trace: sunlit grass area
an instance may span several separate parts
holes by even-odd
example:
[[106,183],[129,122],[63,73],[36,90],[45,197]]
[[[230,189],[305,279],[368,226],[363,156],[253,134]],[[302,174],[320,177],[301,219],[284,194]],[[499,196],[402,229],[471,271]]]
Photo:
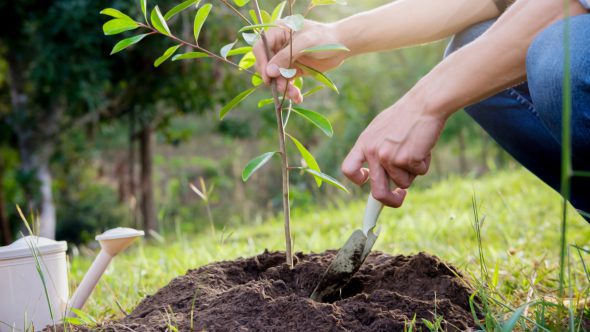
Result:
[[[391,254],[410,254],[422,251],[432,253],[457,266],[467,277],[481,280],[477,238],[474,228],[473,197],[477,202],[480,219],[485,218],[481,232],[483,249],[490,278],[508,306],[515,308],[528,301],[545,297],[555,297],[558,284],[559,261],[560,197],[527,171],[498,172],[478,179],[453,177],[426,188],[411,191],[402,209],[384,209],[379,221],[382,231],[375,248]],[[177,234],[147,243],[138,244],[114,260],[83,310],[99,320],[121,317],[124,311],[129,313],[144,296],[152,293],[186,271],[214,261],[254,255],[265,250],[284,250],[281,217],[269,220],[260,220],[250,225],[217,231],[217,239],[208,232],[201,234]],[[320,210],[294,207],[292,228],[296,251],[317,252],[340,247],[353,230],[361,226],[365,200],[360,198],[350,203],[342,203]],[[589,254],[573,251],[571,255],[571,294],[586,297],[588,283],[580,258],[590,261]],[[571,209],[567,235],[568,243],[588,248],[590,237],[590,225]],[[72,287],[81,280],[93,257],[79,256],[71,259],[71,279]]]

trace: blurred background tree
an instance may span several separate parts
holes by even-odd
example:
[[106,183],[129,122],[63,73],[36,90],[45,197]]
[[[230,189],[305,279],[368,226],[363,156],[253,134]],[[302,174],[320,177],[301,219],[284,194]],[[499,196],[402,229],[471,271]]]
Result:
[[[111,57],[107,55],[112,45],[99,31],[104,20],[97,14],[105,4],[82,0],[45,2],[25,1],[14,3],[2,3],[0,19],[12,28],[1,37],[2,55],[6,61],[10,106],[3,114],[3,141],[10,140],[11,135],[19,154],[19,180],[25,199],[24,206],[30,211],[39,213],[40,235],[55,238],[56,224],[56,211],[51,163],[62,162],[66,169],[91,155],[91,145],[85,144],[94,138],[101,125],[119,121],[127,122],[129,126],[129,161],[123,161],[123,168],[128,167],[128,184],[121,189],[121,202],[135,199],[136,187],[139,193],[143,224],[146,229],[156,229],[156,215],[152,187],[153,132],[165,128],[170,118],[179,113],[204,111],[215,102],[216,81],[223,81],[224,74],[207,63],[170,66],[153,71],[153,58],[168,47],[159,40],[147,41],[149,52],[144,53],[134,52],[125,56]],[[87,179],[80,178],[65,184],[62,188],[65,192],[64,197],[71,196],[71,185]],[[139,182],[135,178],[134,163],[137,155],[140,166]],[[121,1],[110,5],[114,7],[129,6],[137,12],[137,6]],[[140,145],[135,154],[135,141]],[[76,143],[69,142],[75,137]],[[82,214],[75,218],[85,218]]]

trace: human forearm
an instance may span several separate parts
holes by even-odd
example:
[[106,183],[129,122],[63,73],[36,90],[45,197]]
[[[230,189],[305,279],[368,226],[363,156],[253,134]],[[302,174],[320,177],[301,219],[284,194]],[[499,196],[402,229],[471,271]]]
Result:
[[[429,107],[431,111],[447,116],[459,109],[483,99],[520,82],[526,79],[525,61],[528,48],[535,36],[546,27],[563,16],[563,2],[559,0],[520,0],[507,12],[481,37],[454,53],[438,65],[413,88],[409,95],[426,96],[431,100]],[[576,0],[570,0],[570,15],[577,15],[585,12]]]
[[351,16],[332,24],[332,26],[338,35],[338,39],[351,50],[349,55],[400,48],[412,45],[434,41],[451,35],[475,23],[498,16],[500,13],[492,0],[399,0],[387,5]]

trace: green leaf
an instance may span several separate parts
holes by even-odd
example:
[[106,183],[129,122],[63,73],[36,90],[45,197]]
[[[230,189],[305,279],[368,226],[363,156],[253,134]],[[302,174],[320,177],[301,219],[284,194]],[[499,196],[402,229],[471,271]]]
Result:
[[[299,151],[306,164],[307,167],[317,172],[321,173],[320,167],[317,162],[313,156],[305,146],[295,138],[288,134],[286,134],[292,141]],[[317,186],[321,188],[322,182],[322,178],[320,177],[314,176]]]
[[301,67],[303,70],[315,79],[323,84],[337,93],[339,93],[338,89],[334,83],[325,75],[319,71],[313,68],[304,65],[300,63],[297,63],[297,66]]
[[248,180],[252,174],[260,168],[270,160],[274,155],[278,153],[277,151],[272,151],[274,152],[268,152],[261,155],[255,158],[248,162],[244,169],[242,173],[242,178],[244,182]]
[[154,67],[157,67],[173,55],[176,51],[181,45],[177,45],[169,48],[165,51],[163,55],[156,59],[154,63]]
[[250,45],[254,45],[260,36],[259,34],[255,33],[242,33],[242,36],[245,42]]
[[124,19],[128,20],[133,21],[133,19],[127,15],[123,13],[118,10],[111,8],[106,8],[101,11],[100,14],[107,15],[116,18]]
[[298,31],[302,29],[304,25],[304,17],[300,14],[296,14],[294,15],[288,16],[283,19],[283,24],[289,28],[294,31]]
[[105,35],[113,35],[121,33],[127,31],[136,29],[139,25],[135,21],[128,19],[117,18],[107,21],[103,26],[103,31]]
[[246,31],[258,29],[263,28],[278,27],[278,25],[270,23],[265,23],[261,24],[257,24],[245,26],[241,28],[238,32],[240,33]]
[[97,324],[97,320],[92,316],[84,312],[79,309],[73,308],[69,309],[75,314],[76,314],[77,318],[79,318],[84,324],[89,325],[93,324]]
[[325,86],[323,85],[319,85],[304,93],[303,92],[303,97],[306,97],[318,91],[322,90]]
[[76,317],[65,317],[64,319],[64,323],[65,323],[76,326],[84,325],[85,323],[80,319]]
[[279,19],[280,19],[284,10],[287,1],[283,1],[277,5],[274,9],[272,13],[270,22],[274,22]]
[[295,68],[279,68],[279,70],[281,74],[283,77],[288,79],[292,78],[296,75],[297,71]]
[[152,11],[150,17],[152,25],[156,30],[163,34],[170,36],[171,34],[169,29],[164,18],[161,13],[159,7],[156,5]]
[[238,7],[242,7],[249,3],[250,0],[233,0],[233,1]]
[[272,98],[266,98],[268,99],[263,99],[258,102],[258,108],[261,108],[267,105],[274,103],[274,99]]
[[199,6],[200,0],[187,0],[178,5],[174,7],[165,14],[164,17],[165,20],[168,20],[180,12],[186,9],[195,3],[195,7]]
[[301,51],[303,53],[319,52],[326,51],[351,51],[347,47],[341,44],[323,44],[325,45],[320,45],[307,48]]
[[202,27],[210,12],[212,7],[212,4],[206,4],[197,11],[194,22],[194,34],[195,40],[198,46],[198,40]]
[[254,86],[258,86],[262,84],[263,82],[262,78],[258,75],[252,75],[251,80],[252,85]]
[[254,52],[248,52],[242,57],[238,64],[239,68],[242,69],[247,69],[251,67],[255,64],[256,59],[253,53]]
[[145,22],[148,23],[147,14],[147,0],[140,0],[141,2],[141,9],[144,16]]
[[209,55],[205,53],[201,52],[187,52],[187,53],[176,55],[172,57],[172,61],[174,61],[190,59],[204,58],[209,57]]
[[496,261],[496,262],[493,275],[492,280],[491,282],[494,287],[496,287],[498,286],[499,274],[499,261]]
[[226,116],[228,112],[241,102],[247,97],[254,91],[257,89],[255,88],[251,88],[249,89],[244,91],[235,97],[227,104],[220,110],[219,118],[222,119]]
[[113,48],[110,54],[114,54],[128,47],[129,46],[137,43],[149,34],[142,34],[140,35],[139,35],[124,39],[118,42]]
[[253,10],[249,10],[249,13],[252,19],[255,24],[267,23],[271,23],[271,16],[267,11],[263,10],[260,11],[261,16],[262,18],[262,22],[259,22],[258,19],[256,12]]
[[293,111],[307,120],[323,131],[327,136],[332,137],[333,133],[333,129],[329,120],[319,113],[314,111],[305,109],[298,107],[293,107]]
[[252,47],[248,46],[244,46],[246,47],[241,47],[234,49],[230,50],[227,54],[227,56],[239,55],[248,53],[248,52],[252,51]]
[[517,308],[511,316],[502,327],[502,332],[508,332],[513,331],[514,328],[516,324],[522,315],[528,304],[526,304],[522,306],[518,308]]
[[227,58],[229,52],[233,47],[236,44],[237,40],[233,42],[222,47],[220,51],[220,55],[225,59]]
[[344,191],[348,193],[348,191],[346,187],[337,180],[330,176],[324,173],[319,172],[309,168],[302,168],[304,171],[322,179],[323,181]]
[[293,81],[293,85],[299,89],[300,91],[303,87],[303,77],[302,78],[301,76],[297,78]]

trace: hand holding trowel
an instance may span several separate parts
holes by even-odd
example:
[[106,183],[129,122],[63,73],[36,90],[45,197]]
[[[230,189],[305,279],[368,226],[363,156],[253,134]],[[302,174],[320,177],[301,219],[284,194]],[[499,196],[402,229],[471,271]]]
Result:
[[322,277],[320,281],[311,295],[311,299],[322,302],[327,298],[336,293],[342,288],[347,285],[351,278],[358,270],[370,252],[379,234],[379,230],[375,231],[375,226],[383,205],[370,194],[368,200],[363,221],[363,228],[355,230],[344,245],[339,251],[334,259]]

